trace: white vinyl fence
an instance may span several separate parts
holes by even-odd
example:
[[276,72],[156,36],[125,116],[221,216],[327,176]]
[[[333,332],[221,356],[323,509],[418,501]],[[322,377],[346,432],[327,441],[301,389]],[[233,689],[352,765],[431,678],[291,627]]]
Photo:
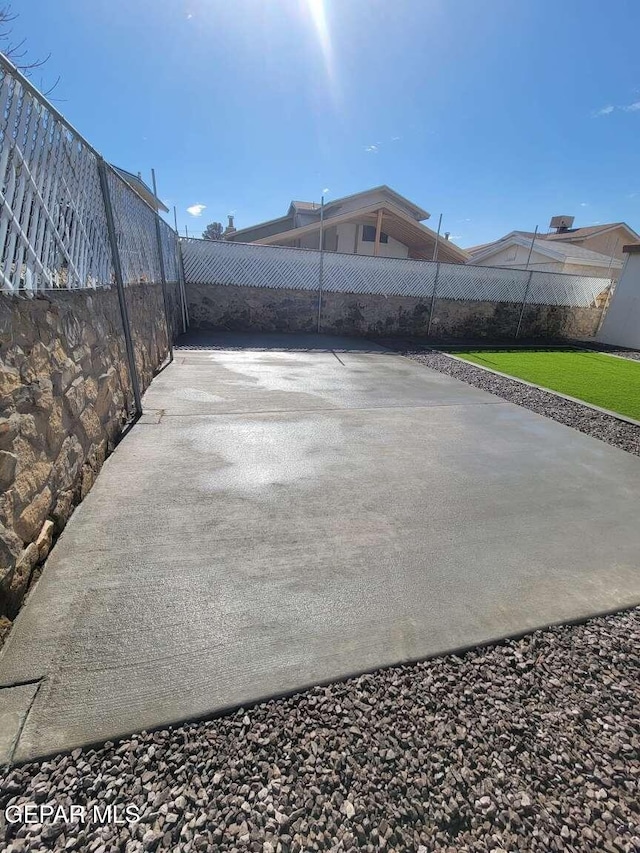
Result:
[[588,307],[596,305],[598,296],[609,287],[609,281],[601,278],[493,267],[463,265],[323,252],[321,273],[320,252],[312,250],[193,239],[181,239],[186,282],[201,284],[213,284],[308,290],[319,290],[322,275],[322,291],[432,298],[435,292],[438,298],[498,302],[514,302],[531,304]]
[[124,285],[140,282],[162,282],[159,243],[162,247],[166,282],[178,282],[177,235],[35,88],[0,53],[0,291],[7,293],[26,293],[44,290],[110,287],[114,283],[115,272],[105,207],[107,203],[100,178],[101,163],[106,173]]

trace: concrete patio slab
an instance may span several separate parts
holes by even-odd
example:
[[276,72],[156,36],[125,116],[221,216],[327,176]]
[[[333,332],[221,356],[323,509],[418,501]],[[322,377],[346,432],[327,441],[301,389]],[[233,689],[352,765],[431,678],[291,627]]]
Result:
[[244,339],[255,351],[237,352],[227,337],[213,337],[214,351],[177,349],[175,361],[156,378],[145,396],[145,407],[157,415],[135,426],[107,461],[93,489],[72,518],[50,556],[42,578],[16,622],[0,661],[0,685],[42,678],[14,755],[18,761],[220,710],[385,665],[407,661],[640,602],[640,530],[635,519],[640,490],[640,459],[394,354],[341,341],[342,351],[331,352],[332,339],[291,338],[271,347],[265,338]]

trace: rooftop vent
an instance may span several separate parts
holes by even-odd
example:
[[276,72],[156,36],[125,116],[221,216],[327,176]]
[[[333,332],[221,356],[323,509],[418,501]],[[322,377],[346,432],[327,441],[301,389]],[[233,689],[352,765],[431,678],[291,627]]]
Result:
[[575,217],[559,215],[551,218],[550,224],[550,228],[555,228],[557,233],[562,233],[567,231],[572,228]]

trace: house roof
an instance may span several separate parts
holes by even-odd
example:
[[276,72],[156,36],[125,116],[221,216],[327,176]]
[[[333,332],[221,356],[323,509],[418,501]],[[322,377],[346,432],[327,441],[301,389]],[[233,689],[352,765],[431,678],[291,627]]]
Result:
[[325,203],[325,212],[341,205],[358,197],[363,197],[377,193],[382,193],[390,197],[391,200],[401,207],[406,207],[417,221],[421,221],[430,218],[430,213],[415,204],[405,197],[395,191],[388,186],[383,184],[373,188],[333,200]]
[[540,241],[569,242],[577,241],[621,227],[625,228],[634,239],[640,241],[640,236],[624,222],[615,222],[572,229],[562,232],[545,234],[519,230],[513,231],[495,241],[466,248],[467,252],[473,255],[487,248],[503,243],[514,235],[518,235],[531,240],[536,236],[536,247]]
[[[559,254],[564,256],[568,262],[574,261],[587,262],[591,261],[595,265],[603,264],[608,266],[611,261],[611,256],[601,253],[586,249],[580,246],[571,245],[564,245],[561,243],[552,246],[552,253]],[[541,250],[537,241],[534,245],[534,251],[549,251],[549,247],[543,246]],[[618,260],[614,258],[613,265],[619,267],[623,264]]]
[[[360,223],[375,225],[379,208],[383,210],[383,228],[386,233],[409,247],[413,258],[431,260],[433,255],[433,249],[437,235],[433,230],[410,216],[391,201],[381,206],[379,202],[334,216],[327,222],[327,227],[356,220]],[[308,234],[318,232],[320,222],[313,222],[303,226],[256,240],[255,242],[264,245],[293,241]],[[451,242],[441,238],[439,242],[438,256],[440,260],[458,263],[467,261],[470,257],[465,251]]]
[[292,201],[290,206],[298,210],[302,210],[311,211],[320,210],[320,204],[315,202],[297,201]]
[[568,241],[581,239],[601,233],[605,233],[620,227],[624,227],[631,234],[640,240],[640,236],[635,233],[625,222],[617,222],[615,223],[608,223],[571,229],[562,232],[545,235],[545,239],[554,240],[564,240]]
[[[283,216],[268,220],[240,229],[236,229],[227,235],[225,235],[225,238],[235,241],[242,242],[242,240],[235,239],[240,235],[276,224],[281,223],[292,222],[291,212],[289,212]],[[287,228],[283,231],[277,233],[286,233]]]
[[[366,197],[377,193],[385,194],[390,202],[406,209],[417,222],[430,218],[430,213],[418,206],[386,185],[381,185],[370,189],[329,201],[324,203],[324,214],[326,218],[334,219],[340,207],[347,202],[362,196],[363,202],[362,209],[367,208]],[[286,215],[235,230],[232,235],[233,241],[238,241],[238,237],[248,232],[280,222],[286,222],[292,215],[294,211],[316,212],[319,218],[321,205],[317,202],[292,200]]]
[[169,210],[160,199],[156,196],[151,188],[143,181],[141,177],[112,164],[114,169],[131,187],[140,197],[156,210],[161,210],[167,213]]
[[[623,264],[611,256],[589,250],[571,243],[567,244],[560,242],[551,243],[542,237],[533,244],[533,252],[564,262],[590,266],[620,268]],[[498,241],[479,247],[472,251],[468,250],[471,255],[471,263],[490,258],[492,254],[510,246],[517,245],[529,248],[533,237],[533,233],[523,232],[513,232]]]

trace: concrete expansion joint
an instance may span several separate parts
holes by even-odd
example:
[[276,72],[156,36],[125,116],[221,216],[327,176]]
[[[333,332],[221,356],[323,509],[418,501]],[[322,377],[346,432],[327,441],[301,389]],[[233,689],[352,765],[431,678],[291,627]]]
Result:
[[[0,767],[4,766],[10,768],[14,763],[15,756],[25,727],[45,677],[40,677],[1,685],[0,690],[0,717],[3,731],[0,735]],[[11,695],[8,691],[18,691],[18,706],[11,707]],[[28,688],[35,688],[29,693]]]
[[3,691],[13,688],[39,684],[44,680],[43,676],[24,680],[17,680],[17,681],[0,684],[0,698]]
[[136,423],[142,425],[158,425],[161,421],[167,411],[163,409],[145,409]]

